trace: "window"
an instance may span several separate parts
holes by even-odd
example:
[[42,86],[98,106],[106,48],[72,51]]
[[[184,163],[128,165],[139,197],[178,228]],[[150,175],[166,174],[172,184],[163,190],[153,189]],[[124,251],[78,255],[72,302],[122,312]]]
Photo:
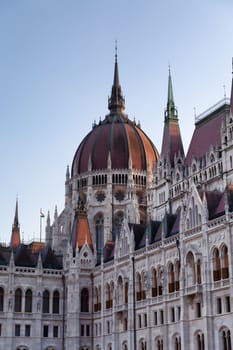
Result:
[[231,347],[231,335],[230,330],[225,329],[225,330],[222,331],[222,349],[225,350],[229,350],[233,349]]
[[42,312],[45,313],[49,313],[49,306],[50,294],[48,290],[45,290],[43,293],[43,301]]
[[179,322],[181,315],[181,308],[179,305],[177,308],[177,319]]
[[198,333],[197,336],[197,350],[205,350],[204,335],[205,334],[202,334]]
[[58,326],[53,326],[53,337],[56,338],[58,337]]
[[48,325],[44,325],[43,330],[43,337],[48,337],[49,326]]
[[90,334],[90,325],[86,325],[86,336],[88,336],[89,338]]
[[25,312],[27,312],[31,313],[32,311],[32,291],[29,289],[28,289],[25,294]]
[[157,311],[155,311],[154,314],[154,325],[157,325],[158,323]]
[[163,310],[160,310],[160,324],[164,324],[164,315]]
[[59,293],[58,291],[54,291],[53,296],[53,313],[58,314],[59,312],[59,303],[60,299],[59,297]]
[[217,308],[217,313],[220,314],[222,313],[222,305],[221,298],[217,298],[217,306],[216,304]]
[[82,337],[83,335],[84,337],[84,325],[82,323],[81,328],[81,333],[80,331]]
[[141,328],[142,324],[141,326],[141,315],[139,313],[138,318],[138,328]]
[[147,314],[144,314],[144,327],[147,327]]
[[171,322],[175,322],[175,311],[174,307],[171,307],[170,312],[171,310],[170,318],[171,316]]
[[231,310],[230,300],[230,296],[226,296],[225,299],[226,312],[230,312]]
[[197,303],[196,304],[196,317],[199,318],[201,317],[201,303],[199,302]]
[[0,338],[2,335],[2,325],[0,323]]
[[102,214],[100,214],[96,217],[95,221],[96,237],[96,244],[97,258],[97,262],[100,263],[102,249],[104,244],[104,219]]
[[25,325],[25,336],[30,337],[31,329],[31,325]]
[[15,326],[15,336],[20,336],[20,326],[21,325],[17,324]]
[[4,292],[3,288],[0,288],[0,311],[3,311],[4,307]]
[[16,312],[21,312],[22,310],[22,292],[20,288],[16,289],[15,293],[15,297],[14,310]]

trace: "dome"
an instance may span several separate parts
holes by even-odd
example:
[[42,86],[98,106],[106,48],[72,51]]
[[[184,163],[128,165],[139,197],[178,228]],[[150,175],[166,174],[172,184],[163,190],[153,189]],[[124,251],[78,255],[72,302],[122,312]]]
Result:
[[83,139],[76,152],[73,160],[71,176],[80,175],[89,171],[107,170],[110,159],[111,162],[111,169],[128,169],[130,164],[133,169],[139,171],[153,170],[154,164],[158,157],[158,153],[152,142],[135,122],[132,122],[124,112],[125,102],[121,92],[121,87],[119,83],[118,69],[117,58],[115,62],[114,78],[111,95],[108,106],[110,113],[106,116],[104,120],[93,126],[92,131]]

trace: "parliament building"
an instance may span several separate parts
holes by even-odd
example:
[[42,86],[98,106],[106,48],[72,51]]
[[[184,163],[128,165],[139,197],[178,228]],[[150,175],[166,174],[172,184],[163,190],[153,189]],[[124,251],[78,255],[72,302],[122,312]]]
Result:
[[177,109],[174,101],[171,74],[169,70],[167,103],[164,116],[156,123],[163,133],[161,152],[157,149],[138,123],[125,113],[125,102],[119,79],[117,54],[115,60],[113,84],[108,104],[108,113],[103,120],[93,124],[91,129],[78,146],[71,166],[66,169],[64,210],[60,213],[55,209],[54,218],[47,217],[45,242],[22,243],[17,202],[9,245],[0,245],[0,350],[211,350],[231,350],[233,338],[233,83],[231,90],[231,99],[225,98],[195,118],[195,127],[186,155],[183,148]]

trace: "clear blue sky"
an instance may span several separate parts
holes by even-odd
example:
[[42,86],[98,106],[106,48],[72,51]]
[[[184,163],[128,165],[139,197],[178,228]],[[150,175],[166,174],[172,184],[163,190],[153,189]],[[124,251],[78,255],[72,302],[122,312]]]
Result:
[[94,120],[107,113],[107,98],[111,90],[113,75],[114,53],[114,40],[118,39],[118,51],[120,80],[126,100],[126,111],[130,118],[140,120],[142,128],[149,136],[160,151],[164,111],[167,95],[168,63],[171,65],[175,102],[178,108],[181,130],[186,151],[194,128],[194,105],[198,115],[224,96],[223,84],[226,84],[226,92],[229,97],[231,84],[231,60],[233,53],[233,0],[178,0],[162,1],[150,0],[84,0],[26,0],[0,0],[0,145],[1,170],[0,175],[0,241],[9,242],[17,194],[19,199],[19,216],[21,231],[25,241],[39,236],[39,212],[41,207],[46,214],[49,209],[52,220],[56,203],[60,212],[64,207],[64,186],[66,166],[71,165],[73,156],[80,142],[90,129]]

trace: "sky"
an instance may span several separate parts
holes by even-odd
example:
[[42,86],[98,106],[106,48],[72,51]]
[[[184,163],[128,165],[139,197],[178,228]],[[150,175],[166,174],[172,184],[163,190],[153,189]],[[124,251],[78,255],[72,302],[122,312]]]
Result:
[[[233,48],[233,4],[232,0],[117,0],[0,0],[0,160],[1,164],[0,179],[0,241],[9,244],[17,197],[19,205],[19,219],[22,239],[26,242],[39,238],[40,224],[40,207],[47,216],[49,210],[52,222],[56,204],[59,212],[64,208],[65,176],[67,165],[71,166],[73,157],[78,146],[87,133],[91,130],[93,122],[105,117],[107,113],[107,99],[111,92],[113,77],[115,39],[118,44],[118,58],[120,82],[126,102],[126,112],[130,118],[140,121],[142,128],[160,151],[167,94],[168,66],[171,66],[174,96],[178,112],[181,132],[185,149],[187,150],[194,128],[195,114],[200,114],[224,97],[224,88],[227,96],[230,96]],[[43,238],[46,221],[45,217],[42,228]]]

